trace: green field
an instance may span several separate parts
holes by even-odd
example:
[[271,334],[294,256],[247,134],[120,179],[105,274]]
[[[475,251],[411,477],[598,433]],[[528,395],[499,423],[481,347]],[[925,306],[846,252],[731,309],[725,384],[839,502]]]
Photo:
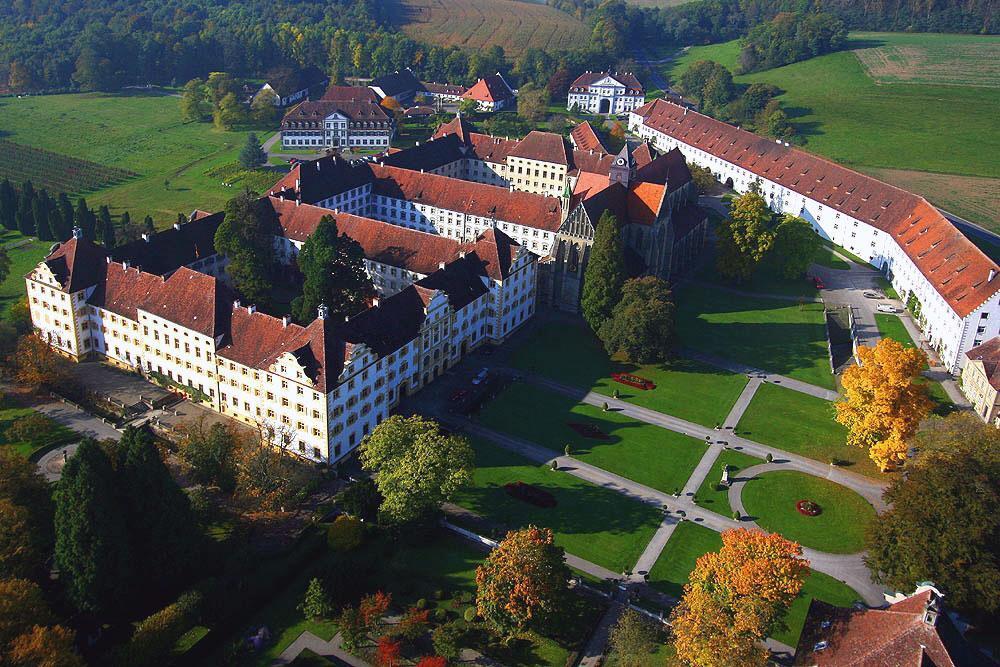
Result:
[[20,233],[4,230],[0,235],[0,241],[5,247],[11,262],[10,273],[0,284],[0,319],[4,316],[11,305],[26,294],[24,276],[31,271],[46,254],[52,243],[27,240]]
[[0,447],[10,448],[27,458],[42,448],[72,441],[79,437],[75,432],[49,418],[40,422],[41,428],[34,433],[31,440],[15,439],[7,434],[7,430],[18,420],[37,413],[32,408],[20,407],[4,397],[0,397]]
[[[138,177],[86,196],[89,205],[108,204],[116,215],[128,209],[132,219],[140,221],[149,213],[160,226],[176,221],[177,212],[189,213],[194,209],[217,210],[237,192],[204,174],[208,170],[234,161],[248,134],[244,131],[218,131],[209,123],[181,123],[178,97],[156,92],[131,92],[119,94],[72,94],[0,99],[0,125],[10,141],[136,172]],[[31,177],[30,165],[22,170],[26,179]]]
[[[565,445],[569,444],[574,458],[667,493],[672,493],[682,487],[704,454],[706,447],[701,441],[636,420],[612,411],[604,412],[600,408],[578,403],[573,399],[524,383],[511,386],[483,409],[480,419],[484,426],[519,437],[549,449],[562,456]],[[571,427],[570,423],[594,426],[608,439],[597,439],[582,436]]]
[[[666,364],[635,365],[609,359],[600,342],[587,327],[561,322],[549,322],[539,327],[515,349],[511,362],[519,368],[551,378],[567,384],[611,396],[618,390],[620,399],[706,426],[713,426],[723,421],[747,383],[746,377],[690,360],[676,359]],[[657,387],[652,390],[641,390],[614,381],[610,376],[612,372],[628,372],[653,381]]]
[[754,298],[708,287],[689,285],[677,290],[677,330],[683,345],[714,355],[830,389],[836,388],[828,359],[823,307],[821,303],[796,303],[763,298]]
[[[856,553],[863,550],[865,530],[875,516],[875,511],[867,501],[855,492],[834,482],[796,471],[777,471],[765,473],[748,481],[744,487],[741,496],[746,512],[762,528],[770,532],[776,532],[804,546],[830,553]],[[810,500],[818,503],[822,510],[818,516],[805,516],[797,510],[796,503],[802,500]]]
[[847,430],[834,420],[834,405],[828,401],[770,383],[764,383],[758,389],[748,408],[737,426],[738,434],[756,442],[827,463],[834,459],[846,469],[880,479],[885,477],[869,459],[867,451],[846,445]]
[[720,454],[708,475],[697,490],[695,496],[698,505],[722,515],[730,516],[733,512],[728,499],[728,487],[719,488],[722,476],[722,470],[725,465],[729,466],[730,480],[740,477],[740,471],[765,462],[764,460],[735,450],[727,449]]
[[[779,99],[806,142],[805,149],[858,169],[892,169],[997,179],[1000,175],[1000,164],[993,158],[1000,150],[1000,134],[997,119],[1000,115],[1000,72],[992,55],[998,51],[1000,36],[877,33],[851,33],[846,50],[771,70],[736,77],[737,83],[768,82],[784,91]],[[970,184],[942,179],[937,183],[925,180],[921,194],[947,208],[993,228],[1000,228],[998,213],[983,206],[980,191],[963,194]],[[668,74],[675,81],[691,62],[704,59],[715,60],[735,70],[740,46],[735,41],[690,49],[669,67]],[[880,171],[879,176],[907,188],[906,175]],[[879,84],[867,71],[862,61],[875,68],[879,80],[895,79],[901,83]],[[885,54],[894,54],[885,62]],[[997,192],[997,180],[991,189]]]
[[[661,522],[660,512],[654,507],[563,473],[536,464],[494,444],[477,439],[471,439],[476,455],[476,469],[472,486],[461,491],[452,501],[457,504],[481,515],[503,532],[531,524],[552,528],[557,543],[568,552],[617,572],[632,568]],[[512,497],[503,485],[519,481],[531,485],[551,495],[558,504],[554,507],[540,507]]]

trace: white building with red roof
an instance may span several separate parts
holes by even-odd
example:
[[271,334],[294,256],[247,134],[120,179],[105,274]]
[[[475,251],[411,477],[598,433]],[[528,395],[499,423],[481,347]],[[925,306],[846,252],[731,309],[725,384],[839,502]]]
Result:
[[569,87],[567,102],[567,110],[604,115],[618,115],[627,113],[645,104],[645,94],[643,86],[632,73],[602,72],[592,72],[588,71],[578,77]]
[[475,100],[479,111],[488,112],[493,112],[513,107],[516,102],[516,92],[509,85],[499,72],[479,79],[475,84],[461,94],[461,99]]
[[657,99],[630,113],[629,129],[661,150],[679,149],[688,161],[710,169],[717,179],[741,193],[757,183],[775,211],[795,215],[807,220],[822,237],[848,249],[882,271],[905,302],[914,306],[924,337],[940,356],[944,366],[956,374],[964,363],[965,352],[1000,334],[1000,267],[971,242],[952,223],[924,198],[775,140],[759,136],[670,102]]

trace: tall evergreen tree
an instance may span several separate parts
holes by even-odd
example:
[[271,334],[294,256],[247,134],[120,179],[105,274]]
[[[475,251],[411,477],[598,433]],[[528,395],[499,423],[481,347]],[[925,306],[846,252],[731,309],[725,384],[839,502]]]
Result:
[[64,219],[58,201],[51,208],[49,212],[49,221],[48,225],[53,236],[53,241],[65,241],[69,236],[71,232],[71,226],[66,224]]
[[31,236],[35,234],[35,216],[34,211],[36,196],[32,183],[30,180],[23,182],[18,200],[17,219],[17,229],[26,236]]
[[[144,233],[151,234],[155,233],[155,225],[153,219],[150,215],[146,215],[143,222],[143,229]],[[186,218],[184,219],[179,219],[178,222],[180,224],[186,223]],[[183,218],[183,214],[179,214],[181,218]]]
[[155,575],[160,585],[168,588],[192,563],[197,556],[198,535],[196,522],[187,496],[174,481],[155,447],[152,436],[147,430],[130,427],[125,430],[119,443],[117,475],[119,491],[122,495],[121,509],[124,514],[130,545],[129,552],[134,562],[142,563],[144,568]]
[[73,220],[76,227],[81,229],[85,238],[91,241],[95,240],[96,228],[96,217],[93,212],[88,207],[84,198],[80,197],[77,202]]
[[101,205],[98,213],[99,231],[99,239],[108,251],[112,250],[115,246],[115,230],[109,209],[107,205]]
[[74,224],[74,209],[69,197],[66,192],[60,192],[58,199],[58,206],[60,221],[57,230],[54,226],[53,231],[57,233],[57,240],[64,241],[68,239],[71,235]]
[[218,250],[230,259],[226,269],[234,288],[249,302],[265,308],[270,302],[270,290],[272,286],[271,272],[273,252],[271,239],[273,220],[263,208],[253,193],[247,192],[227,201],[224,218],[215,235],[215,245]]
[[112,465],[105,452],[95,440],[86,437],[81,443],[76,453],[66,464],[55,492],[55,528],[56,534],[55,561],[69,601],[80,611],[107,611],[122,602],[132,580],[132,560],[129,556],[125,519],[120,505]]
[[330,216],[323,216],[314,232],[305,242],[297,258],[298,265],[304,277],[302,293],[292,304],[293,316],[301,323],[312,321],[316,316],[318,306],[324,303],[337,318],[353,314],[363,307],[370,290],[370,283],[365,270],[363,250],[357,242],[345,235],[339,235],[335,220]]
[[39,240],[44,241],[53,241],[55,237],[50,224],[51,213],[56,210],[55,204],[43,190],[40,196],[36,202],[37,206],[35,211],[36,233]]
[[0,184],[0,223],[7,229],[11,230],[16,229],[15,216],[17,208],[17,195],[15,190],[9,179],[5,178]]
[[260,144],[255,133],[250,133],[247,138],[247,142],[242,149],[239,155],[239,161],[241,165],[247,168],[253,168],[261,166],[267,162],[267,155]]
[[625,278],[624,249],[618,219],[607,209],[601,216],[598,222],[588,264],[585,271],[581,302],[582,314],[595,333],[611,315],[614,307],[620,299]]

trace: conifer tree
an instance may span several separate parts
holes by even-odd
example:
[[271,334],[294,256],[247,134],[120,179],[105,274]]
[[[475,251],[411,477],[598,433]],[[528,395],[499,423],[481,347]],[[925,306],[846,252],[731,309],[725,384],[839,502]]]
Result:
[[98,219],[99,222],[100,240],[107,250],[112,250],[115,246],[115,232],[114,227],[109,209],[107,205],[101,205],[99,210]]
[[66,464],[55,492],[55,561],[69,601],[80,611],[106,611],[121,603],[132,579],[132,560],[129,556],[125,522],[110,460],[95,439],[86,438]]
[[324,216],[311,236],[307,239],[297,257],[298,266],[304,277],[302,295],[293,302],[293,314],[299,322],[306,323],[315,319],[319,304],[325,304],[333,315],[340,317],[353,314],[362,308],[370,291],[370,283],[364,268],[364,252],[358,243],[345,235],[339,235],[335,220],[330,216]]
[[93,212],[88,208],[84,197],[79,197],[73,218],[75,226],[81,228],[84,238],[92,241],[95,239],[96,227],[96,217]]
[[267,160],[267,155],[260,144],[255,133],[250,133],[247,138],[247,142],[242,149],[239,155],[239,161],[241,165],[247,168],[255,168],[264,165]]
[[229,260],[226,271],[235,289],[249,302],[263,308],[270,304],[271,272],[273,252],[271,226],[273,222],[252,193],[245,192],[226,203],[224,219],[215,233],[215,245],[219,252],[225,254]]
[[588,264],[585,271],[581,302],[582,314],[595,333],[611,315],[614,307],[620,299],[625,278],[624,251],[618,220],[611,212],[606,210],[601,216],[598,222]]
[[34,206],[36,194],[30,180],[23,182],[18,202],[18,207],[16,216],[17,228],[20,232],[26,236],[31,236],[35,234],[35,227]]
[[48,219],[48,226],[50,230],[54,241],[65,241],[71,233],[71,228],[65,224],[57,201],[50,209]]
[[14,188],[9,179],[5,178],[0,184],[0,224],[7,229],[16,229],[15,216],[17,208],[17,196]]
[[65,241],[71,236],[74,223],[74,209],[67,193],[61,192],[58,197],[58,208],[60,220],[57,230],[54,226],[53,231],[57,233],[57,240],[61,241]]
[[[153,219],[150,215],[146,215],[143,222],[143,229],[144,233],[151,234],[155,233],[155,227]],[[186,219],[182,220],[180,219],[177,221],[181,224],[186,221]],[[183,218],[182,214],[180,218]]]
[[51,241],[55,240],[55,236],[52,230],[50,221],[53,213],[56,209],[54,203],[46,194],[43,200],[41,197],[38,201],[39,205],[35,212],[36,230],[36,235],[40,241]]

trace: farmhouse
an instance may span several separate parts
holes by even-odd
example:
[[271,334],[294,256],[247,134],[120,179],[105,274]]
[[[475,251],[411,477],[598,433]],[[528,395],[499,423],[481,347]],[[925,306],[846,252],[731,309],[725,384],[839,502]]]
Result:
[[988,341],[967,351],[961,378],[961,388],[972,405],[977,415],[987,423],[1000,427],[1000,338],[994,337]]
[[582,112],[606,115],[614,115],[627,113],[645,104],[645,95],[643,87],[636,77],[630,73],[588,72],[581,75],[570,85],[567,102],[567,110],[578,110]]
[[327,84],[329,78],[313,65],[302,69],[283,69],[273,72],[255,95],[265,94],[273,96],[273,104],[281,109],[308,98],[311,90],[317,89]]
[[395,122],[378,103],[368,100],[353,100],[328,100],[302,102],[287,112],[281,121],[281,139],[283,148],[313,147],[318,148],[388,148],[395,131]]
[[662,150],[679,149],[688,161],[710,169],[721,182],[743,193],[756,183],[775,211],[805,218],[821,236],[852,251],[882,271],[916,316],[925,338],[940,355],[943,365],[956,374],[965,362],[965,352],[1000,334],[1000,267],[959,232],[951,222],[923,198],[775,140],[767,139],[664,100],[655,100],[630,113],[629,129]]
[[411,104],[417,92],[421,91],[422,85],[409,68],[376,78],[371,81],[369,88],[378,96],[380,101],[388,97],[392,97],[403,106],[407,106]]
[[379,99],[375,92],[369,87],[360,86],[329,85],[321,98],[324,101],[346,101],[357,102],[370,101],[378,104]]
[[513,107],[516,101],[515,91],[510,87],[499,72],[480,79],[460,96],[464,99],[475,100],[479,111],[488,112],[494,112]]
[[423,94],[432,99],[437,103],[457,103],[461,102],[462,96],[466,89],[464,86],[445,83],[427,82],[422,82],[421,85]]
[[[227,260],[196,240],[211,238],[223,215],[215,213],[175,227],[166,239],[154,234],[113,256],[75,231],[73,238],[57,247],[26,278],[31,316],[36,332],[56,350],[75,360],[102,359],[184,389],[202,403],[221,413],[261,427],[276,444],[311,460],[333,463],[350,453],[405,395],[419,390],[484,342],[501,342],[534,313],[537,257],[493,227],[464,244],[354,216],[333,214],[343,231],[356,236],[366,253],[366,266],[380,295],[372,308],[346,320],[335,320],[322,305],[313,321],[303,326],[261,312],[238,301],[219,268]],[[274,215],[276,259],[288,263],[328,210],[268,196],[259,201],[263,211]],[[166,259],[154,251],[171,247],[177,239],[190,239]]]

